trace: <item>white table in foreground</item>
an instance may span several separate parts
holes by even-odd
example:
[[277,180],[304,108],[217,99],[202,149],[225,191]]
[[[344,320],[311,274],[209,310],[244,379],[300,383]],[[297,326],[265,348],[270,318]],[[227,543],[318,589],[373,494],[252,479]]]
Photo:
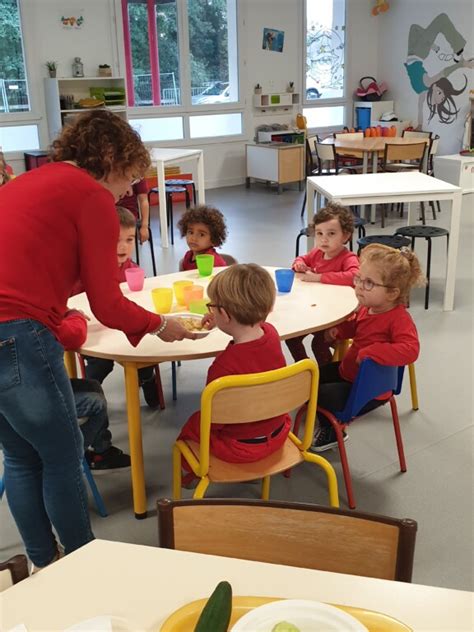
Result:
[[[409,203],[407,225],[416,225],[415,207],[413,203],[435,200],[451,202],[451,218],[444,301],[444,311],[453,310],[457,259],[460,227],[462,196],[462,190],[456,186],[419,172],[403,173],[391,173],[307,177],[307,203],[308,223],[312,220],[315,196],[319,209],[321,197],[348,206],[371,204]],[[312,247],[308,240],[308,248]]]
[[[196,340],[186,340],[167,344],[155,336],[145,336],[136,348],[132,346],[122,332],[105,327],[92,317],[88,327],[88,337],[80,351],[86,355],[116,360],[124,366],[131,463],[131,471],[135,516],[143,519],[147,514],[139,395],[137,370],[143,366],[151,366],[161,362],[183,360],[200,359],[214,356],[225,348],[230,340],[229,336],[218,330],[213,331],[206,337]],[[291,293],[277,296],[274,310],[267,320],[274,325],[282,339],[304,334],[336,325],[346,319],[358,306],[353,288],[303,282],[296,278]],[[129,298],[149,310],[154,311],[150,289],[157,287],[171,287],[174,281],[188,279],[207,288],[210,279],[201,277],[197,271],[187,271],[146,279],[143,292],[130,292],[126,284],[122,284],[123,293]],[[84,293],[69,299],[68,307],[79,309],[90,315],[91,311],[86,294]],[[273,276],[275,268],[266,267]],[[196,392],[196,408],[200,397]],[[203,388],[205,383],[205,373],[202,378]]]
[[81,621],[101,615],[111,615],[124,619],[134,632],[159,632],[161,625],[172,612],[191,601],[209,596],[219,581],[226,580],[231,583],[234,595],[246,595],[308,599],[375,610],[396,618],[416,631],[468,632],[473,630],[473,594],[469,592],[256,562],[190,553],[123,543],[96,540],[35,575],[0,594],[1,625],[3,632],[23,622],[29,632],[59,631]]
[[172,162],[183,162],[191,160],[197,160],[197,187],[199,204],[205,204],[204,174],[203,155],[203,149],[160,148],[153,148],[150,152],[152,163],[157,168],[157,179],[159,190],[159,203],[160,223],[162,247],[169,247],[166,200],[165,183],[165,164]]

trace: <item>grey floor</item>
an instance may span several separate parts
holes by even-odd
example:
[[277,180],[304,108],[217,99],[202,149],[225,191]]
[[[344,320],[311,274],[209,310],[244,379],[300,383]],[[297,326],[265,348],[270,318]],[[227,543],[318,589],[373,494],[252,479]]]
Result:
[[[434,240],[431,301],[429,311],[423,310],[423,290],[416,290],[412,296],[411,311],[420,332],[421,355],[416,365],[420,406],[419,412],[412,412],[407,379],[398,401],[408,467],[407,473],[400,474],[389,410],[384,407],[357,421],[351,428],[348,449],[358,509],[397,517],[408,517],[417,520],[419,528],[416,550],[414,582],[473,591],[473,448],[472,425],[473,346],[472,331],[473,265],[472,250],[473,238],[472,195],[464,199],[460,248],[458,263],[455,312],[442,312],[445,263],[445,239]],[[152,412],[143,405],[142,415],[149,517],[140,522],[133,518],[129,472],[110,473],[96,477],[110,515],[105,519],[99,518],[91,502],[91,514],[95,535],[100,538],[151,545],[157,545],[157,526],[154,508],[155,499],[171,495],[171,447],[181,425],[198,405],[198,399],[210,360],[184,363],[178,370],[178,401],[172,402],[170,364],[161,365],[166,402],[166,411]],[[223,250],[243,262],[288,266],[293,259],[295,237],[301,226],[300,213],[302,194],[295,190],[289,190],[280,195],[262,185],[255,185],[249,190],[239,187],[210,190],[206,200],[225,212],[230,236]],[[271,498],[327,504],[327,495],[321,473],[307,464],[295,469],[292,478],[273,477]],[[118,366],[104,384],[108,400],[114,443],[128,450],[122,370]],[[1,544],[0,559],[22,551],[20,539],[4,498],[0,503]],[[175,271],[186,245],[176,232],[176,245],[165,252],[159,246],[159,230],[154,209],[153,222],[158,270],[163,273]],[[259,497],[258,485],[210,486],[208,496]],[[340,484],[342,507],[347,506],[337,450],[325,453],[335,466]],[[369,234],[392,231],[402,223],[399,218],[389,215],[388,226],[382,232],[379,224],[369,227]],[[445,208],[435,225],[449,226],[449,211]],[[142,248],[143,264],[152,275],[147,245]],[[420,243],[417,249],[424,266],[426,253],[425,245]],[[183,208],[179,204],[175,213],[175,223]]]

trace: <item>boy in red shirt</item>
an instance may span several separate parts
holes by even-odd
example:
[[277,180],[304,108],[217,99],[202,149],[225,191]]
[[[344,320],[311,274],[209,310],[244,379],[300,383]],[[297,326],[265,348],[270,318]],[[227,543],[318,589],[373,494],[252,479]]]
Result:
[[[354,317],[335,328],[326,331],[326,340],[331,341],[352,338],[352,343],[342,361],[323,366],[320,370],[318,405],[332,412],[342,410],[345,406],[362,360],[369,358],[384,366],[404,366],[415,362],[419,354],[419,342],[416,327],[406,308],[411,287],[424,284],[424,278],[416,255],[408,249],[397,250],[383,245],[373,244],[364,248],[361,254],[360,274],[354,277],[356,293],[360,306]],[[318,413],[318,424],[311,451],[320,452],[337,446],[336,434],[329,422],[322,414]],[[365,412],[383,404],[392,393],[384,393],[364,407]],[[344,440],[348,438],[344,432]]]
[[185,237],[189,248],[184,257],[180,266],[180,270],[193,270],[197,269],[196,258],[196,254],[212,254],[214,257],[214,267],[223,267],[227,266],[226,261],[216,252],[215,248],[221,246],[225,241],[227,234],[227,229],[225,223],[223,214],[216,208],[209,206],[200,205],[186,211],[178,223],[178,228],[180,229],[181,237]]
[[148,186],[145,178],[132,185],[125,196],[120,199],[119,203],[122,208],[125,208],[132,212],[136,220],[137,224],[139,240],[141,244],[149,240],[150,207],[148,197]]
[[[329,203],[327,207],[323,208],[314,216],[313,221],[316,247],[307,254],[296,258],[291,266],[295,272],[300,273],[302,281],[353,286],[353,277],[359,270],[359,261],[356,255],[346,248],[346,244],[351,238],[354,228],[354,222],[352,212],[345,207]],[[330,362],[332,358],[329,342],[325,339],[325,331],[313,332],[313,339],[311,345],[316,360],[320,367]],[[286,343],[295,362],[308,357],[303,343],[304,335],[287,340]]]
[[[216,276],[208,286],[209,306],[212,314],[207,318],[210,325],[215,325],[233,338],[226,349],[216,357],[209,369],[206,383],[227,375],[247,374],[272,370],[286,366],[278,333],[273,326],[264,322],[273,307],[275,299],[275,285],[269,273],[256,264],[235,264]],[[289,414],[246,424],[212,424],[210,436],[210,451],[217,457],[228,462],[241,463],[258,461],[278,450],[284,443],[290,430],[291,420]],[[191,416],[182,429],[178,439],[200,441],[200,411]]]

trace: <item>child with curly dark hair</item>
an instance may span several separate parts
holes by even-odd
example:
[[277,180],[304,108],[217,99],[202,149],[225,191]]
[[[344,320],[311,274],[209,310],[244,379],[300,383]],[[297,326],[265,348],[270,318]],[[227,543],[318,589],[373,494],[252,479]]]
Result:
[[215,248],[220,246],[225,242],[227,235],[227,229],[223,214],[217,209],[211,206],[204,205],[200,205],[186,211],[178,223],[178,227],[181,233],[181,237],[185,237],[189,250],[185,255],[180,266],[182,270],[192,270],[197,269],[196,259],[196,255],[201,254],[210,254],[214,256],[214,267],[223,267],[227,266],[227,262],[216,252]]

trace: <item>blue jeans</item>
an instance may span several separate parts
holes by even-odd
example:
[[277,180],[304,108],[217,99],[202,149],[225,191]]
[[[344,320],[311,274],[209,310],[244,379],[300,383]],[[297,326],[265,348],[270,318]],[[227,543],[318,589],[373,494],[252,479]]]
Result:
[[94,539],[90,524],[82,470],[83,448],[82,436],[79,430],[71,385],[65,369],[63,357],[64,350],[47,328],[38,322],[26,319],[0,323],[0,442],[4,455],[4,476],[6,493],[9,506],[24,543],[28,555],[35,565],[41,567],[51,562],[58,550],[52,528],[56,531],[67,554]]
[[[111,433],[108,428],[109,424],[106,399],[101,386],[97,381],[86,379],[72,379],[71,383],[73,391],[77,415],[80,423],[80,429],[82,434],[85,448],[92,447],[96,453],[102,453],[111,447]],[[83,418],[87,418],[82,424],[81,421]]]

